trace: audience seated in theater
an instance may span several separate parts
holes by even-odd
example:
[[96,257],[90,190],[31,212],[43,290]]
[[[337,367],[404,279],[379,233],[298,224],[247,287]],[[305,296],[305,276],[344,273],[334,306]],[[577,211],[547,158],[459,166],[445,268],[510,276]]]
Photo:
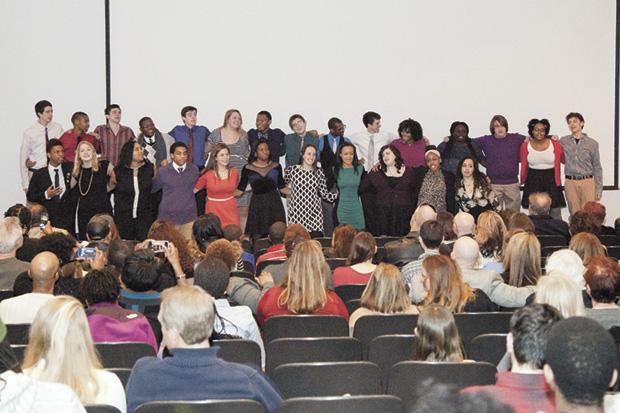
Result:
[[244,305],[231,306],[226,296],[226,291],[230,281],[230,271],[226,264],[220,259],[214,256],[210,256],[199,264],[196,268],[194,278],[194,284],[202,288],[213,297],[216,311],[214,325],[214,332],[220,335],[232,335],[237,336],[254,341],[260,346],[264,358],[264,346],[258,326],[249,307]]
[[549,213],[552,201],[548,193],[544,192],[536,192],[529,195],[529,205],[528,210],[530,218],[534,224],[534,231],[536,235],[559,235],[564,237],[567,242],[570,240],[569,227],[567,223],[559,219],[553,219]]
[[212,213],[208,213],[198,217],[194,222],[192,226],[192,238],[189,243],[189,248],[192,255],[196,260],[200,260],[204,258],[204,254],[209,244],[214,241],[223,238],[223,231],[221,227],[221,222],[218,216]]
[[426,258],[422,264],[422,274],[421,281],[424,290],[423,297],[422,306],[426,306],[432,304],[439,304],[445,307],[453,313],[462,312],[484,312],[497,311],[497,306],[493,304],[485,293],[479,290],[473,290],[468,284],[464,282],[459,268],[452,259],[446,256],[437,255]]
[[325,249],[325,256],[328,258],[348,258],[353,240],[358,231],[350,224],[342,224],[334,228],[331,241],[331,247]]
[[14,217],[8,217],[0,219],[0,289],[12,289],[15,280],[19,274],[25,271],[29,268],[29,264],[16,258],[16,251],[22,246],[23,240],[22,230],[19,224],[19,220]]
[[497,373],[497,381],[495,385],[473,386],[466,388],[465,392],[486,392],[499,401],[509,405],[513,408],[515,413],[546,412],[551,412],[555,411],[553,391],[546,381],[543,372],[543,368],[545,357],[545,349],[549,333],[554,324],[561,320],[562,316],[554,307],[544,304],[533,304],[515,311],[510,320],[510,332],[507,337],[506,348],[511,358],[512,370]]
[[[223,235],[225,239],[231,242],[237,242],[241,247],[244,237],[243,231],[240,226],[235,224],[230,224],[223,228]],[[251,272],[254,272],[255,266],[255,261],[254,256],[249,252],[242,249],[241,259],[244,263],[244,270]],[[249,264],[250,268],[245,268]]]
[[385,314],[418,314],[418,310],[416,306],[412,305],[404,285],[402,274],[396,266],[390,264],[380,263],[376,268],[371,277],[360,299],[360,306],[351,315],[349,322],[351,334],[358,319],[366,315]]
[[620,308],[616,303],[618,290],[620,292],[620,267],[617,260],[602,256],[591,258],[584,276],[586,283],[586,289],[592,300],[592,309],[586,309],[586,316],[599,322],[605,329],[609,329],[614,326],[620,326]]
[[454,216],[454,231],[458,238],[466,236],[470,237],[474,237],[476,226],[474,217],[470,214],[466,212],[461,211]]
[[584,275],[586,269],[579,255],[575,252],[567,248],[567,249],[558,250],[551,254],[546,260],[545,269],[546,274],[550,274],[558,271],[568,277],[576,283],[581,292],[584,304],[586,308],[591,308],[592,304],[590,296],[586,293]]
[[564,318],[576,316],[585,316],[585,308],[582,293],[582,289],[576,284],[574,280],[562,272],[556,270],[547,273],[547,275],[539,278],[535,295],[535,303],[544,304],[549,304],[558,310]]
[[32,291],[12,298],[6,299],[0,302],[0,319],[7,324],[31,324],[39,308],[53,298],[54,290],[54,284],[58,277],[60,266],[58,258],[52,252],[41,252],[32,260],[26,277],[30,278],[32,283]]
[[134,295],[129,293],[143,293],[145,299],[152,297],[158,297],[160,292],[176,284],[174,272],[170,270],[170,266],[165,264],[159,256],[149,249],[137,249],[133,254],[126,258],[124,267],[121,273],[122,289],[119,296]]
[[580,233],[584,232],[594,234],[598,236],[599,234],[598,232],[600,227],[597,226],[591,214],[590,214],[582,210],[576,212],[571,215],[569,222],[569,230],[571,235],[574,236]]
[[267,319],[276,315],[299,314],[326,314],[339,315],[348,321],[349,315],[345,305],[336,294],[328,289],[328,279],[330,275],[330,270],[324,258],[320,244],[316,241],[312,240],[302,242],[296,246],[291,256],[286,277],[281,286],[271,288],[265,294],[259,303],[257,310],[257,319],[260,325],[264,325]]
[[127,387],[127,411],[132,412],[141,404],[152,401],[228,399],[251,399],[260,402],[268,413],[273,413],[281,402],[281,398],[269,382],[256,369],[240,364],[227,362],[217,357],[218,348],[211,348],[209,342],[213,327],[215,313],[213,299],[198,286],[185,286],[168,289],[164,292],[159,316],[166,345],[173,356],[162,359],[147,357],[138,360],[134,366]]
[[506,284],[499,273],[492,271],[478,268],[479,258],[479,248],[477,242],[471,238],[467,237],[463,237],[456,240],[451,257],[454,259],[461,270],[463,276],[463,280],[473,288],[480,290],[486,294],[492,302],[502,307],[514,308],[524,306],[529,295],[535,292],[535,287],[530,285],[529,286],[517,287]]
[[452,313],[444,306],[437,304],[430,304],[422,309],[418,318],[417,325],[414,330],[414,333],[417,337],[413,352],[413,358],[418,361],[441,362],[464,362],[464,357],[461,339]]
[[[414,302],[419,303],[423,297],[422,295],[419,296],[415,295],[416,289],[414,285],[422,286],[422,263],[426,257],[440,255],[439,248],[443,240],[443,228],[435,219],[424,223],[420,228],[418,240],[424,252],[415,260],[405,265],[402,269],[403,276],[405,285],[409,286],[410,294]],[[416,292],[422,292],[422,289]]]
[[592,201],[586,202],[582,209],[585,212],[590,215],[591,218],[598,229],[598,233],[601,235],[617,235],[615,228],[610,227],[605,225],[606,221],[606,207],[602,204],[598,202]]
[[269,229],[268,239],[271,245],[267,248],[266,252],[258,257],[256,261],[256,268],[262,262],[266,260],[286,260],[286,252],[284,243],[284,239],[287,228],[285,223],[281,221],[277,221],[272,224]]
[[0,401],[0,411],[7,413],[20,413],[24,412],[35,413],[60,412],[69,413],[85,413],[85,409],[77,396],[69,387],[64,384],[35,380],[23,374],[20,364],[11,347],[8,339],[6,326],[0,321],[0,380],[3,385]]
[[476,227],[476,233],[474,239],[478,242],[482,256],[480,264],[483,268],[492,270],[503,274],[504,269],[502,261],[502,254],[504,246],[504,240],[507,230],[500,215],[493,211],[485,211],[479,215]]
[[[284,243],[286,256],[290,257],[293,252],[295,246],[300,243],[311,239],[311,237],[307,230],[301,224],[290,224],[287,228],[284,237]],[[276,264],[270,264],[264,270],[272,275],[275,285],[280,285],[284,280],[289,267],[288,258],[286,258],[283,262]]]
[[555,393],[556,412],[580,412],[603,413],[603,400],[607,389],[615,383],[617,378],[618,354],[616,345],[612,337],[602,326],[591,320],[581,317],[571,317],[556,323],[552,328],[547,338],[547,343],[544,354],[545,358],[544,373],[546,380]]
[[59,296],[49,301],[39,309],[31,327],[28,346],[25,352],[23,367],[25,374],[35,379],[66,384],[70,386],[84,404],[104,404],[113,406],[123,413],[126,412],[126,399],[122,383],[114,373],[103,370],[91,337],[87,320],[82,304],[73,297]]
[[107,262],[109,266],[114,267],[119,274],[122,273],[125,263],[126,259],[133,254],[134,250],[135,243],[133,241],[123,240],[118,239],[110,242],[107,253]]
[[178,251],[178,253],[182,269],[188,278],[192,278],[195,261],[190,252],[186,240],[182,234],[171,221],[157,219],[152,224],[147,235],[147,239],[154,240],[167,241],[175,246]]
[[424,383],[415,390],[419,397],[414,406],[408,413],[435,413],[439,412],[446,413],[514,413],[514,410],[509,406],[499,402],[489,394],[485,392],[474,393],[470,392],[462,392],[457,386],[436,383],[431,379],[427,379]]
[[438,212],[436,219],[442,226],[444,230],[444,239],[442,247],[446,247],[446,254],[450,253],[452,249],[454,241],[458,238],[454,230],[454,215],[449,212]]
[[415,260],[424,252],[419,242],[419,231],[424,222],[436,219],[437,214],[432,206],[428,205],[420,205],[412,215],[410,223],[411,230],[407,236],[399,240],[389,242],[385,244],[386,254],[386,262],[402,267],[408,263]]
[[[334,288],[340,285],[349,284],[367,284],[377,266],[372,262],[377,250],[376,243],[373,236],[368,232],[358,232],[353,239],[347,259],[347,266],[337,267],[333,273],[333,284]],[[334,236],[338,228],[338,226],[334,232]]]
[[585,232],[581,232],[572,236],[571,240],[569,244],[569,249],[577,253],[582,260],[583,265],[587,267],[590,261],[594,257],[606,255],[606,250],[597,237],[593,234]]
[[101,270],[92,270],[85,277],[82,283],[83,294],[87,307],[86,312],[91,334],[94,342],[142,342],[150,345],[157,353],[158,345],[152,328],[145,316],[137,312],[122,308],[118,303],[120,292],[119,274],[110,266]]
[[503,257],[503,265],[505,270],[502,276],[507,284],[517,287],[521,287],[527,285],[535,285],[538,279],[542,274],[540,263],[541,261],[541,250],[540,243],[534,234],[530,232],[520,232],[512,236],[504,248]]

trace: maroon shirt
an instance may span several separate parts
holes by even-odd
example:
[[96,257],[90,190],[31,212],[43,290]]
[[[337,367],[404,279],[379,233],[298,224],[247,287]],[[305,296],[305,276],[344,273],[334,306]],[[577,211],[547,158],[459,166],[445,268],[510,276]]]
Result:
[[93,133],[98,134],[101,141],[101,159],[106,159],[113,165],[118,165],[120,155],[120,151],[123,145],[130,140],[136,140],[134,133],[131,128],[121,125],[117,134],[115,134],[109,126],[106,124],[97,126]]

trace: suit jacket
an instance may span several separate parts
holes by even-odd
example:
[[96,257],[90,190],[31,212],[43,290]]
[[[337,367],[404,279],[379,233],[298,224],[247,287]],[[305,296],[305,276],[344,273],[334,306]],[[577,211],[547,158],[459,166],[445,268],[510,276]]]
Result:
[[53,225],[56,227],[65,229],[72,233],[74,228],[74,221],[76,202],[70,187],[72,163],[61,163],[62,175],[61,179],[64,179],[66,189],[62,196],[50,199],[46,199],[45,192],[53,183],[47,167],[41,168],[34,172],[29,184],[27,192],[27,199],[29,202],[41,204],[47,209],[49,218]]
[[565,222],[561,220],[555,219],[548,215],[530,215],[530,218],[534,224],[535,228],[535,235],[558,235],[562,236],[566,238],[567,242],[570,241],[569,225]]

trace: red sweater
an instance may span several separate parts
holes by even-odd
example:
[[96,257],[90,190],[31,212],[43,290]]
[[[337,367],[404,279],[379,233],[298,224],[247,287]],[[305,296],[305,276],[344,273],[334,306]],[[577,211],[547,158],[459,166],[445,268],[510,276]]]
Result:
[[[555,140],[551,140],[553,147],[555,157],[554,161],[554,165],[555,179],[556,186],[561,186],[561,163],[564,163],[564,154],[563,149],[559,141]],[[520,149],[520,155],[521,171],[520,176],[521,180],[521,184],[525,184],[527,176],[528,167],[528,163],[527,159],[529,151],[528,149],[529,139],[525,139]]]
[[350,266],[343,267],[338,267],[334,270],[333,275],[333,284],[334,288],[341,285],[358,284],[367,284],[369,280],[372,275],[372,271],[368,273],[361,273],[355,270]]
[[[280,306],[278,303],[278,299],[283,290],[283,286],[277,286],[269,289],[264,295],[258,304],[256,317],[259,324],[263,326],[268,318],[278,315],[294,315],[288,308]],[[349,315],[346,307],[342,300],[332,291],[328,291],[327,301],[324,307],[313,314],[334,315],[341,316],[348,321]]]

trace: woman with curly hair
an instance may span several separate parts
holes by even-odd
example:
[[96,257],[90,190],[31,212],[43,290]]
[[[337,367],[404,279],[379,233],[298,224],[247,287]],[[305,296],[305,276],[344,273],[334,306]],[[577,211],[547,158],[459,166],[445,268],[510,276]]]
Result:
[[242,258],[243,250],[239,242],[235,241],[231,242],[225,239],[220,239],[211,243],[207,248],[204,255],[204,259],[211,257],[220,258],[230,269],[230,271],[243,271],[244,267]]
[[187,277],[191,278],[193,275],[195,261],[191,254],[185,238],[176,228],[172,222],[158,219],[154,221],[147,235],[147,239],[152,240],[168,241],[174,245],[178,251],[180,262],[183,270]]
[[[391,144],[399,150],[403,159],[405,166],[414,168],[426,166],[425,156],[425,149],[429,142],[423,135],[423,130],[420,123],[410,118],[401,121],[398,128],[399,139],[395,139]],[[374,159],[373,163],[377,161]]]
[[455,182],[455,192],[456,202],[459,209],[472,215],[476,220],[482,212],[490,210],[495,210],[499,204],[499,202],[485,174],[479,171],[478,162],[475,158],[467,156],[462,159],[458,165]]

